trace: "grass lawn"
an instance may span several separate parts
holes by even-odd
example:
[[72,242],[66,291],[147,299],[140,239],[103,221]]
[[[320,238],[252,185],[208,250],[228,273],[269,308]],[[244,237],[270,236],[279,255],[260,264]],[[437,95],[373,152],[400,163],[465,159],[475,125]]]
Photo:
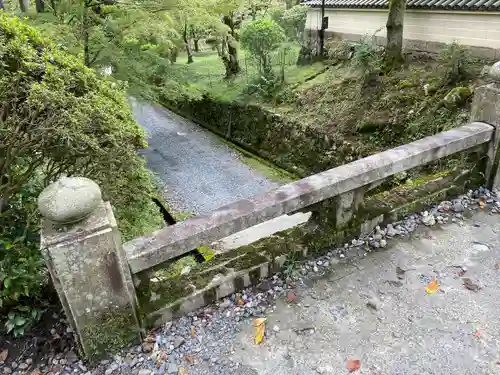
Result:
[[[230,80],[224,79],[225,73],[224,65],[215,51],[207,50],[194,54],[194,62],[191,64],[187,64],[187,57],[185,53],[178,56],[177,63],[172,66],[176,74],[180,79],[184,86],[202,93],[209,92],[212,96],[222,100],[230,101],[240,98],[244,92],[245,88],[257,78],[258,74],[258,69],[254,60],[244,50],[240,50],[239,54],[240,64],[242,70],[240,74]],[[316,63],[312,65],[299,67],[295,65],[300,48],[299,44],[293,43],[286,43],[284,52],[277,52],[273,54],[273,67],[278,75],[281,66],[280,59],[285,68],[285,81],[289,84],[293,84],[302,82],[307,78],[322,70],[325,66],[321,63]]]

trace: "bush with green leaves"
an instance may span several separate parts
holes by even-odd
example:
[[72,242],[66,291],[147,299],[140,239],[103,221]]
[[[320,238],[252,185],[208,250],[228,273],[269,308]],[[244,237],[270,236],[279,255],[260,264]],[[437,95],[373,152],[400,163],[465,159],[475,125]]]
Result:
[[470,52],[468,49],[455,42],[453,42],[441,51],[439,57],[440,62],[445,69],[445,73],[443,76],[443,84],[448,85],[454,85],[469,80],[474,74],[472,66],[474,61]]
[[246,49],[257,62],[261,76],[268,78],[272,77],[274,75],[272,71],[272,52],[276,51],[281,44],[285,41],[286,37],[283,28],[270,18],[265,18],[250,22],[243,28],[240,39],[241,45],[244,49]]
[[354,46],[354,50],[351,61],[351,66],[361,74],[363,85],[367,85],[380,73],[383,61],[383,55],[379,47],[376,46],[368,37],[364,37],[361,41]]
[[134,120],[123,90],[115,83],[100,79],[94,71],[84,66],[81,60],[59,49],[36,30],[17,18],[0,13],[0,319],[7,329],[16,333],[39,316],[37,312],[42,303],[40,297],[47,278],[38,246],[39,219],[36,210],[36,198],[43,188],[62,175],[76,175],[89,177],[100,185],[105,199],[110,201],[115,210],[122,235],[127,239],[152,231],[162,224],[161,218],[149,196],[154,192],[153,180],[137,150],[145,147],[145,134]]

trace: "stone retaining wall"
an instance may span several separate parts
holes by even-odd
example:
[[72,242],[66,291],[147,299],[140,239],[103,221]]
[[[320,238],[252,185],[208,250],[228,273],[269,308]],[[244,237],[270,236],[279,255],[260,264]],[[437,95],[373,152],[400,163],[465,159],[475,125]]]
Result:
[[[338,159],[343,155],[355,155],[355,151],[347,144],[339,140],[335,140],[319,129],[304,126],[292,120],[257,105],[221,101],[205,96],[200,100],[187,100],[180,102],[170,102],[166,100],[161,101],[167,108],[197,123],[224,138],[247,150],[272,162],[279,167],[302,176],[310,175],[333,167],[339,164]],[[335,153],[336,158],[331,158],[332,152]]]

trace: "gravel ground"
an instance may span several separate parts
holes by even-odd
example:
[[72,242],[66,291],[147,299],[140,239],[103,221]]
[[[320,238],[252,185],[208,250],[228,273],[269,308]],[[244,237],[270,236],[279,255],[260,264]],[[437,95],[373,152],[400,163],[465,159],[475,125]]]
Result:
[[212,134],[193,123],[163,108],[131,99],[131,106],[136,119],[145,129],[150,137],[148,141],[149,147],[142,152],[147,160],[149,169],[153,171],[166,191],[165,198],[176,211],[206,214],[221,206],[268,191],[279,186],[276,182],[270,181],[262,174],[240,161],[239,153]]
[[[2,374],[64,375],[68,374],[103,375],[180,375],[257,374],[261,375],[310,374],[348,374],[347,366],[361,362],[360,374],[398,375],[431,374],[500,374],[500,310],[499,269],[500,198],[486,189],[478,189],[451,201],[442,202],[428,211],[410,215],[403,220],[383,228],[378,227],[370,234],[332,250],[322,257],[302,263],[288,263],[284,272],[230,297],[173,321],[151,333],[141,345],[130,348],[95,366],[86,365],[71,351],[53,356],[46,356],[42,361],[34,363],[32,358],[18,357],[14,363],[0,364]],[[253,320],[257,317],[267,317],[264,343],[255,346]],[[434,296],[425,293],[425,287],[432,279],[439,280],[440,289]]]

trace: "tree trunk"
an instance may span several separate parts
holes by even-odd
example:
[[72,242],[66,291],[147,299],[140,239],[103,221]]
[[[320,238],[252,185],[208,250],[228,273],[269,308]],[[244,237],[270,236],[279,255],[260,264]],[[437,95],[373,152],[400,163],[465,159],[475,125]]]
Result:
[[44,12],[45,2],[44,0],[36,0],[35,4],[36,8],[36,12],[38,13],[42,13]]
[[193,38],[194,46],[194,50],[195,52],[199,52],[199,40],[195,38],[194,40]]
[[230,35],[226,39],[227,48],[228,52],[228,56],[223,56],[223,60],[226,70],[226,78],[229,78],[239,73],[241,70],[239,63],[237,51],[237,46],[230,39],[236,40],[236,35],[235,28],[233,20],[231,16],[223,16],[223,23],[230,28]]
[[[90,59],[89,35],[88,9],[88,8],[89,7],[85,6],[83,11],[82,26],[82,37],[84,49],[84,62],[85,66],[90,67],[91,64]],[[86,5],[87,3],[88,2],[83,3]]]
[[57,13],[56,4],[55,0],[50,0],[50,6],[51,4],[52,11],[55,17],[56,15],[57,17]]
[[0,0],[0,10],[4,10],[5,12],[5,7],[4,2],[3,0]]
[[19,5],[22,12],[24,13],[28,12],[29,8],[29,0],[19,0]]
[[183,34],[183,38],[187,55],[188,57],[187,63],[189,64],[194,62],[192,53],[188,38],[187,22],[186,24],[185,22],[185,26]]
[[387,31],[387,41],[385,54],[386,62],[389,66],[400,65],[403,61],[402,49],[403,43],[403,37],[404,15],[406,4],[406,0],[389,0],[389,13],[386,25]]

